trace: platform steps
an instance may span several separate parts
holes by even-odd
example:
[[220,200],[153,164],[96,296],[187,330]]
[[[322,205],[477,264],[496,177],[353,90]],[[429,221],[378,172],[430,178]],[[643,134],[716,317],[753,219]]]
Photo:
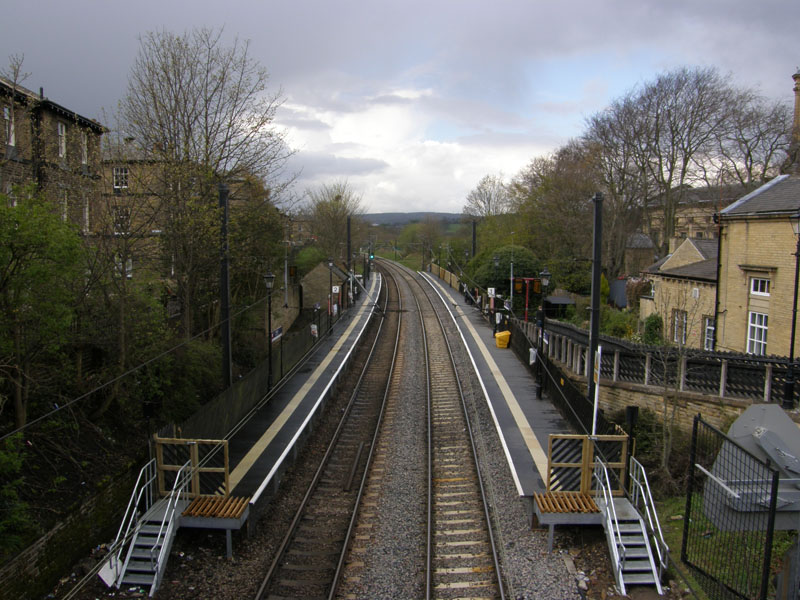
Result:
[[[154,594],[165,568],[177,527],[173,524],[163,522],[164,512],[167,503],[166,499],[156,504],[148,514],[141,519],[135,533],[123,566],[120,585],[134,585],[149,588],[150,596]],[[172,518],[176,519],[173,513]]]
[[[618,520],[616,524],[614,535],[607,535],[608,542],[617,544],[618,564],[616,570],[619,574],[622,590],[631,585],[642,585],[655,586],[660,594],[662,593],[658,572],[647,536],[644,521],[638,514],[632,518],[619,517],[619,512],[624,514],[628,511],[618,509]],[[622,502],[630,504],[627,499],[621,499]],[[630,511],[634,510],[631,505]]]

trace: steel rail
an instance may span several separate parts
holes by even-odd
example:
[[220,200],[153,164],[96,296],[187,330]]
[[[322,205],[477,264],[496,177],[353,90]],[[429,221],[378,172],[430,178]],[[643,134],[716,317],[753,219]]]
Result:
[[[255,600],[263,600],[268,589],[293,539],[299,524],[313,495],[345,428],[349,416],[358,396],[367,373],[375,356],[376,350],[381,339],[389,296],[387,292],[383,313],[385,317],[381,319],[378,330],[354,389],[330,442],[295,514],[291,523],[255,596]],[[334,593],[341,573],[341,565],[346,551],[351,530],[354,519],[351,517],[351,524],[348,530],[348,535],[341,551],[335,578],[331,586],[331,595]],[[398,341],[400,333],[400,324],[398,320],[396,339],[391,362],[390,373],[394,370],[397,354]],[[373,439],[378,434],[385,404],[386,393],[384,393],[383,406],[381,407]],[[364,479],[361,484],[353,510],[356,511],[363,491]],[[386,385],[387,391],[392,378],[388,377]],[[371,449],[367,460],[371,462],[372,452]]]

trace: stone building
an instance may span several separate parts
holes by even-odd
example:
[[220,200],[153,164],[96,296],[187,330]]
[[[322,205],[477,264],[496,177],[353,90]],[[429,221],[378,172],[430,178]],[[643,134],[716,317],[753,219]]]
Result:
[[652,314],[660,314],[663,320],[663,332],[665,339],[675,345],[695,348],[714,349],[717,254],[717,241],[712,239],[697,239],[687,238],[673,253],[642,272],[652,283],[651,295],[640,298],[640,319],[644,320]]
[[721,239],[717,325],[717,349],[739,351],[759,355],[789,355],[796,279],[795,270],[798,258],[798,230],[800,226],[800,173],[798,167],[798,149],[800,145],[800,71],[794,74],[795,118],[789,161],[784,166],[785,173],[741,198],[720,212]]
[[0,192],[13,197],[18,186],[33,185],[58,207],[64,219],[73,220],[85,233],[90,231],[97,195],[97,185],[100,178],[100,152],[101,138],[105,130],[97,121],[84,117],[45,97],[42,89],[38,94],[0,76],[0,108],[2,120],[0,135]]

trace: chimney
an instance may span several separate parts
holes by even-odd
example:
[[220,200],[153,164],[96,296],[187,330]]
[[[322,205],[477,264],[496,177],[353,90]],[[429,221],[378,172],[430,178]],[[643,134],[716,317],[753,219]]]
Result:
[[786,161],[782,164],[781,172],[795,175],[800,174],[800,67],[792,77],[795,83],[793,88],[795,96],[793,123],[790,144],[787,153],[788,155]]
[[794,88],[795,97],[793,126],[791,144],[796,149],[800,144],[800,67],[793,77],[795,83]]

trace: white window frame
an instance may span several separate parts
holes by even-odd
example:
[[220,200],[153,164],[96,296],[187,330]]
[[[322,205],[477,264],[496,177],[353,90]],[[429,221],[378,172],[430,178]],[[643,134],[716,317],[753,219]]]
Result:
[[680,345],[685,345],[687,338],[687,326],[688,316],[686,311],[678,309],[673,309],[673,342]]
[[81,165],[88,165],[88,135],[85,130],[81,132]]
[[123,166],[119,167],[113,167],[112,172],[112,183],[114,191],[119,191],[128,188],[128,180],[129,174],[128,167]]
[[748,318],[747,341],[747,353],[760,356],[766,355],[768,327],[768,314],[753,311],[748,311]]
[[704,334],[704,349],[709,351],[714,350],[715,328],[715,319],[710,316],[703,316]]
[[5,136],[5,143],[9,146],[16,146],[15,127],[12,108],[8,106],[4,106],[3,109]]
[[66,124],[61,121],[57,121],[57,131],[58,153],[58,158],[66,158],[67,149],[66,138]]
[[770,296],[770,279],[762,277],[750,277],[750,294],[758,296]]
[[84,234],[88,234],[90,231],[90,207],[89,198],[86,196],[84,196],[83,203],[83,230]]

